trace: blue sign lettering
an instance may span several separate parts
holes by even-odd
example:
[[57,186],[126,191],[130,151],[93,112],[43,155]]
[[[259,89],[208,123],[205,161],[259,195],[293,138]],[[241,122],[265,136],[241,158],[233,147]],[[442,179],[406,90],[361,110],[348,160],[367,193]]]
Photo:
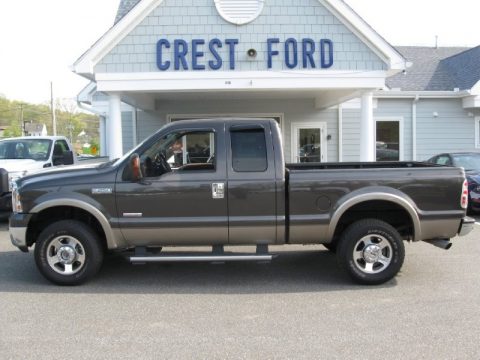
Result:
[[158,41],[157,46],[157,65],[160,70],[168,70],[170,66],[170,61],[166,60],[164,64],[162,61],[162,47],[163,45],[166,49],[170,48],[170,43],[167,39],[162,39]]
[[315,51],[315,41],[309,38],[306,38],[302,40],[302,41],[303,68],[308,68],[310,63],[310,68],[315,68],[315,62],[313,56],[313,55]]
[[[296,40],[292,38],[290,38],[285,41],[285,64],[286,64],[288,68],[292,69],[297,67],[298,63],[298,52],[297,45],[298,45]],[[292,62],[290,58],[291,52],[292,49],[293,60]]]
[[174,54],[175,70],[179,70],[180,68],[180,62],[184,70],[188,70],[188,64],[186,58],[186,56],[188,52],[188,46],[185,40],[178,39],[174,41]]
[[[320,41],[321,67],[324,68],[330,68],[333,64],[333,43],[331,40],[327,39],[323,39]],[[328,60],[326,57],[326,52],[325,48],[328,47]]]
[[[190,44],[182,39],[175,39],[172,45],[168,39],[160,39],[156,45],[157,54],[156,59],[158,69],[162,71],[170,70],[172,63],[175,70],[189,70],[189,63],[186,57],[191,49],[191,70],[206,70],[207,63],[210,70],[218,70],[222,68],[224,61],[228,61],[230,70],[235,70],[236,66],[236,48],[239,43],[239,39],[226,39],[222,42],[219,38],[213,38],[208,43],[208,49],[205,50],[207,42],[203,39],[193,39]],[[280,38],[267,38],[267,68],[272,70],[275,57],[279,57],[278,60],[283,62],[286,67],[290,69],[302,68],[305,69],[314,68],[328,69],[334,65],[334,45],[332,40],[328,39],[321,39],[317,44],[312,38],[302,38],[300,47],[300,41],[294,38],[288,38],[283,43],[283,49],[280,45]],[[228,48],[228,60],[224,60],[225,52],[220,51],[224,46]],[[280,52],[279,48],[284,52],[280,58]],[[173,52],[168,50],[173,46]]]
[[211,60],[209,62],[209,67],[213,70],[217,70],[221,68],[222,66],[222,59],[217,50],[216,51],[216,47],[218,48],[222,48],[222,42],[218,39],[214,38],[216,39],[212,39],[209,43],[209,49],[213,57],[215,58],[216,62]]
[[274,55],[275,56],[279,55],[279,52],[277,50],[273,50],[273,44],[277,44],[281,41],[277,38],[269,38],[268,40],[267,38],[267,42],[268,62],[268,68],[271,69],[273,65],[272,63],[272,59]]
[[230,69],[233,70],[235,69],[235,46],[239,43],[238,39],[228,39],[224,42],[229,46],[230,64]]
[[192,40],[192,69],[195,70],[205,70],[205,65],[202,65],[198,64],[198,59],[204,56],[204,52],[198,50],[198,46],[200,45],[204,45],[205,41],[201,39],[194,39],[196,40]]

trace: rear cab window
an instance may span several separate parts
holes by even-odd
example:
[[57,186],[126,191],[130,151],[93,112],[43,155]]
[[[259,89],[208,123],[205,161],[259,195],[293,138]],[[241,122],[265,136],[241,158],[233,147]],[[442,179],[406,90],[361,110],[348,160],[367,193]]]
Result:
[[233,127],[230,131],[231,140],[232,162],[232,167],[235,172],[264,172],[268,169],[267,152],[265,134],[265,130],[262,128],[255,128],[245,129]]

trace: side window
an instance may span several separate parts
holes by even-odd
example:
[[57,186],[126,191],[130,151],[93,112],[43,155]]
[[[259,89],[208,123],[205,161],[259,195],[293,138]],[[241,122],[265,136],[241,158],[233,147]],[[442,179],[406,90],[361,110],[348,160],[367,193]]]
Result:
[[186,132],[179,132],[171,133],[163,137],[153,144],[140,155],[140,163],[143,175],[146,177],[158,177],[168,172],[180,171],[211,171],[215,170],[215,133],[212,131],[200,131]]
[[63,156],[64,151],[68,151],[68,146],[65,140],[57,140],[55,143],[54,147],[54,151],[53,155]]
[[443,165],[451,165],[451,163],[450,159],[448,155],[441,155],[435,160],[436,164]]
[[231,130],[231,139],[232,161],[232,165],[235,172],[263,172],[267,170],[267,157],[265,133],[264,128],[254,128],[256,129]]

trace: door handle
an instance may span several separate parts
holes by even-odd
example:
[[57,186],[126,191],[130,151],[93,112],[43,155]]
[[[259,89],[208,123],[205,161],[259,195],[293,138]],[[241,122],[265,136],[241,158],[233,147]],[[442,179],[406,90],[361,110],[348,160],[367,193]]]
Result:
[[223,183],[212,183],[212,198],[215,199],[223,199],[225,194],[225,184]]

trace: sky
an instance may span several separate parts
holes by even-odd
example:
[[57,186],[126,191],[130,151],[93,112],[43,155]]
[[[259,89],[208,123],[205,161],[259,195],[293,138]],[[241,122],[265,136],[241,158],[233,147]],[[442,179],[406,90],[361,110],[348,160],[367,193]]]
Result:
[[[99,38],[112,26],[119,0],[0,0],[0,94],[10,99],[38,103],[47,103],[50,98],[50,82],[53,82],[55,98],[74,99],[88,81],[72,73],[69,67]],[[480,12],[480,0],[456,0],[456,2],[433,0],[344,0],[392,45],[411,45],[434,46],[437,34],[439,46],[473,46],[480,45],[480,30],[477,25]]]

